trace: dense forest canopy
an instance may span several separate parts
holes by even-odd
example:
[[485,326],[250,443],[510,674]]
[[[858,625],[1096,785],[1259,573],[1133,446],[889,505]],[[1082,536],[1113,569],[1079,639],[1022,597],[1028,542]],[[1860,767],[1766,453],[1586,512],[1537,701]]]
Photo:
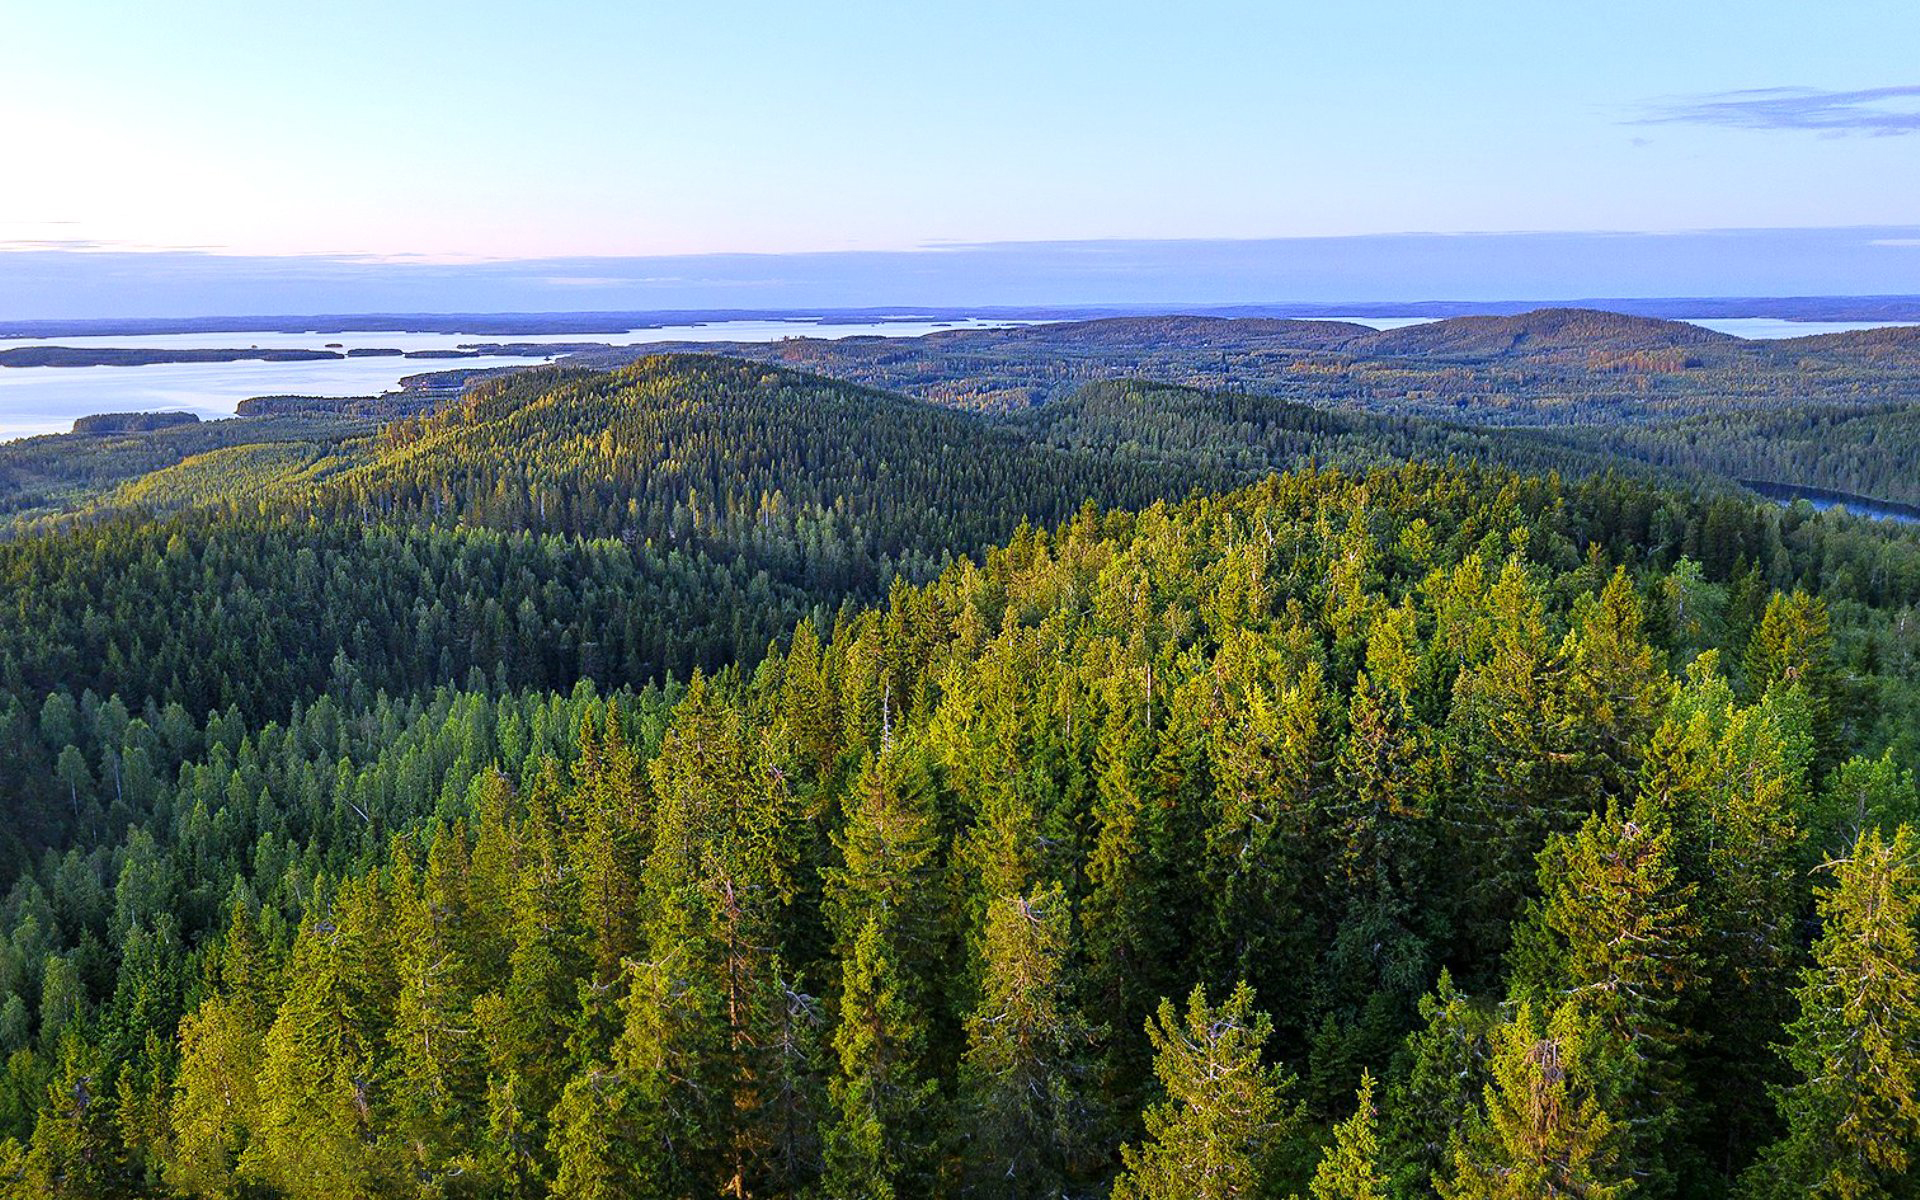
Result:
[[[917,338],[789,338],[773,343],[694,343],[586,350],[562,360],[565,366],[606,369],[662,353],[721,354],[795,368],[1022,425],[1037,412],[1075,398],[1088,384],[1148,381],[1387,420],[1402,433],[1385,457],[1406,455],[1405,429],[1425,430],[1419,453],[1456,452],[1520,467],[1584,475],[1595,464],[1643,463],[1668,476],[1824,488],[1897,503],[1920,503],[1920,485],[1906,468],[1915,447],[1909,409],[1920,368],[1920,328],[1899,327],[1775,340],[1746,341],[1684,322],[1581,309],[1547,309],[1507,316],[1457,317],[1383,332],[1343,321],[1180,316],[1122,317],[987,329],[949,329]],[[403,391],[376,398],[259,397],[240,404],[243,420],[206,423],[204,429],[106,446],[54,435],[0,446],[0,515],[42,516],[90,509],[115,488],[215,446],[288,441],[332,443],[364,434],[371,422],[428,413],[494,373],[455,370],[408,377]],[[544,370],[505,374],[517,396]]]
[[[1773,340],[1742,340],[1685,322],[1582,309],[1547,309],[1509,316],[1468,316],[1384,331],[1346,322],[1202,317],[1129,317],[994,330],[952,330],[914,339],[788,339],[775,343],[647,348],[727,352],[893,389],[943,405],[988,412],[1019,412],[1056,403],[1090,381],[1132,378],[1285,399],[1316,407],[1498,428],[1503,441],[1518,427],[1565,453],[1579,449],[1747,479],[1824,487],[1905,503],[1920,503],[1920,483],[1912,475],[1911,403],[1920,374],[1920,328],[1908,326]],[[1844,421],[1847,452],[1826,457],[1819,450],[1829,425]],[[579,356],[573,362],[607,367],[639,352],[612,350]]]
[[[993,418],[739,358],[664,356],[608,373],[543,369],[489,382],[418,415],[304,413],[10,446],[21,516],[0,546],[0,898],[0,1186],[22,1196],[1448,1197],[1905,1195],[1920,1126],[1913,1074],[1919,1039],[1920,534],[1875,522],[1766,504],[1682,469],[1618,471],[1601,442],[1161,381],[1081,378],[1049,403]],[[1561,356],[1570,337],[1640,355],[1655,328],[1576,317],[1429,332],[1423,353]],[[1168,354],[1212,327],[1167,325]],[[1836,421],[1899,416],[1863,401]],[[1702,336],[1687,353],[1745,355]]]

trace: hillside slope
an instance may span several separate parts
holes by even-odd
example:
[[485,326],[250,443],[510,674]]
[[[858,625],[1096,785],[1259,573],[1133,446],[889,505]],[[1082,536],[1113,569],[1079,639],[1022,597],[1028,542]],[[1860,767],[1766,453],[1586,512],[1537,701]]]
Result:
[[[726,618],[788,621],[774,646],[735,647],[716,672],[647,687],[648,648],[677,646],[673,618],[707,622],[715,593],[658,587],[686,576],[688,555],[630,553],[624,542],[433,525],[420,503],[388,523],[224,513],[96,525],[0,545],[1,707],[0,1034],[10,1045],[0,1097],[0,1196],[63,1195],[79,1161],[95,1195],[579,1195],[861,1196],[863,1177],[924,1197],[1110,1195],[1163,1129],[1168,1079],[1212,1111],[1278,1113],[1250,1134],[1189,1134],[1271,1195],[1299,1194],[1366,1077],[1383,1098],[1362,1164],[1422,1195],[1483,1195],[1449,1144],[1497,1148],[1497,1122],[1535,1100],[1543,1053],[1583,1127],[1664,1128],[1677,1103],[1664,1080],[1688,1080],[1670,1131],[1607,1143],[1609,1180],[1686,1174],[1673,1195],[1720,1194],[1779,1134],[1759,1080],[1800,1077],[1775,1046],[1858,988],[1834,937],[1800,934],[1847,911],[1813,894],[1811,864],[1885,866],[1886,945],[1905,947],[1920,891],[1912,872],[1916,669],[1908,624],[1920,595],[1920,543],[1725,498],[1420,463],[1367,473],[1305,472],[1135,510],[1079,511],[870,604],[784,609],[792,594],[749,583]],[[597,446],[576,443],[574,411],[626,413],[604,458],[617,468],[647,438],[696,459],[731,417],[693,438],[653,422],[676,384],[643,370],[627,380],[565,377],[525,406],[494,395],[369,452],[364,501],[474,450],[488,479],[590,478]],[[1253,410],[1250,398],[1102,387],[1077,398],[1092,433],[1158,410],[1204,425],[1338,434],[1351,415]],[[711,369],[756,420],[797,397],[871,414],[859,395],[736,364]],[[1642,1039],[1612,1032],[1617,1015],[1664,1038],[1651,1083]],[[1920,970],[1889,953],[1906,1022]],[[789,431],[768,439],[801,459],[828,451]]]
[[1709,348],[1728,351],[1751,343],[1689,323],[1587,309],[1552,308],[1510,316],[1465,316],[1384,331],[1353,345],[1356,352],[1394,356],[1419,356],[1463,359],[1546,358]]

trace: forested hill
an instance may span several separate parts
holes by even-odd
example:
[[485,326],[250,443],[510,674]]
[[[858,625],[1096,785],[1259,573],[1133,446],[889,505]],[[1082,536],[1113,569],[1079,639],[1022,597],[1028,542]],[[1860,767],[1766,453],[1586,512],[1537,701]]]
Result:
[[1863,330],[1855,330],[1788,340],[1782,343],[1782,349],[1799,352],[1813,351],[1838,356],[1855,356],[1909,366],[1920,365],[1920,324]]
[[[1346,322],[1188,317],[1122,318],[992,330],[952,330],[913,339],[787,339],[777,343],[672,347],[775,363],[900,392],[938,405],[1015,415],[1064,401],[1088,383],[1136,380],[1271,397],[1321,409],[1439,420],[1488,428],[1490,438],[1509,444],[1535,442],[1515,429],[1557,431],[1561,444],[1667,466],[1689,466],[1729,479],[1754,478],[1754,464],[1792,465],[1797,473],[1773,482],[1830,488],[1908,504],[1920,503],[1920,478],[1902,465],[1911,458],[1911,434],[1902,427],[1920,383],[1920,331],[1896,328],[1767,341],[1745,341],[1683,322],[1580,309],[1545,309],[1507,317],[1462,317],[1380,332]],[[1865,449],[1828,457],[1821,452],[1827,426],[1846,421],[1845,443]],[[633,349],[580,356],[584,365],[608,366],[633,357]],[[1793,444],[1790,453],[1776,454],[1777,439]]]
[[[784,614],[783,636],[762,661],[641,687],[638,633],[668,647],[714,603],[671,551],[453,522],[425,489],[391,520],[210,508],[157,524],[126,517],[0,546],[0,598],[38,634],[0,649],[9,834],[47,847],[14,857],[0,920],[0,1187],[22,1196],[1222,1196],[1779,1196],[1898,1185],[1917,1131],[1894,1103],[1916,1012],[1915,653],[1920,544],[1852,523],[1599,477],[1575,486],[1489,467],[1414,464],[1365,473],[1305,472],[1134,511],[1083,509],[875,602],[827,613],[751,585],[731,601]],[[356,506],[430,476],[455,444],[529,480],[596,461],[565,415],[617,381],[567,376],[526,405],[491,397],[394,436],[327,500]],[[757,377],[738,365],[711,367],[720,392]],[[640,414],[612,442],[662,435]],[[1210,421],[1224,399],[1186,397]]]
[[942,548],[975,550],[1012,532],[1002,513],[1057,522],[1088,498],[1133,505],[1160,495],[1168,484],[1139,469],[1055,452],[988,422],[872,389],[720,357],[654,356],[615,373],[536,372],[479,389],[434,416],[390,423],[375,442],[367,461],[335,476],[308,505],[355,514],[409,512],[467,524],[622,537],[684,547],[720,543],[745,550],[755,538],[807,540],[795,523],[818,525],[823,537],[871,540],[873,556],[911,549],[938,559]]
[[1385,331],[1349,343],[1357,351],[1388,356],[1425,356],[1470,359],[1563,357],[1641,352],[1668,352],[1702,347],[1731,352],[1746,347],[1765,352],[1763,347],[1689,323],[1584,309],[1545,309],[1512,316],[1466,316]]
[[[33,442],[31,488],[93,499],[0,545],[0,1196],[665,1196],[1354,1197],[1899,1195],[1920,1124],[1899,1114],[1905,1055],[1855,1047],[1920,1044],[1920,843],[1920,535],[1607,470],[1605,444],[1133,379],[1084,382],[1042,407],[988,416],[739,357],[654,356],[611,373],[549,368],[486,383],[430,414],[383,423],[322,413]],[[1217,325],[1165,322],[1167,342],[1202,348]],[[1834,408],[1831,437],[1892,415]]]

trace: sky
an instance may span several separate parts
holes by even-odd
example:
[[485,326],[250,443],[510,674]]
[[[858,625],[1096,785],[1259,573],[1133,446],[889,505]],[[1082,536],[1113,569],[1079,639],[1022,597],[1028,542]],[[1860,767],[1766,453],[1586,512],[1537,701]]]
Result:
[[[7,65],[0,75],[5,185],[0,187],[0,316],[123,314],[220,301],[249,285],[194,292],[192,276],[280,279],[268,311],[414,291],[444,308],[460,291],[379,281],[466,279],[483,291],[504,262],[544,262],[507,301],[577,309],[606,306],[608,280],[653,279],[657,298],[694,296],[660,284],[748,254],[761,273],[813,279],[819,296],[865,277],[830,273],[837,255],[873,271],[878,256],[946,254],[1011,265],[1003,245],[1029,246],[1020,270],[1044,272],[1062,244],[1190,246],[1211,276],[1181,268],[1148,285],[1193,302],[1293,278],[1245,271],[1203,247],[1244,240],[1324,256],[1341,246],[1380,255],[1397,235],[1612,234],[1612,256],[1645,259],[1652,284],[1676,234],[1863,229],[1857,273],[1834,278],[1838,291],[1886,291],[1920,266],[1920,5],[1859,0],[1814,9],[1799,3],[1279,3],[985,0],[947,7],[892,3],[342,2],[301,5],[0,1]],[[1393,298],[1392,288],[1517,289],[1531,277],[1484,270],[1400,279],[1357,265],[1352,298]],[[1727,256],[1698,268],[1692,293],[1786,289]],[[1065,272],[1040,289],[1055,303],[1098,301],[1084,274]],[[1550,243],[1486,236],[1467,244],[1516,262]],[[1559,295],[1622,294],[1570,261]],[[304,276],[364,269],[364,293],[329,291]],[[155,299],[115,300],[116,279]]]

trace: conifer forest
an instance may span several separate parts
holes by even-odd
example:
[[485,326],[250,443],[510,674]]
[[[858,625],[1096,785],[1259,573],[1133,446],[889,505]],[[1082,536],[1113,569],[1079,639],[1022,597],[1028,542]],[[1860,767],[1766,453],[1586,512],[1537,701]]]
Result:
[[1335,322],[1123,322],[653,355],[522,370],[376,406],[263,406],[230,421],[114,423],[0,446],[0,1194],[9,1197],[1176,1200],[1768,1200],[1920,1196],[1920,526],[1765,500],[1743,484],[1782,479],[1913,501],[1910,336],[1749,351],[1638,318],[1567,313],[1440,322],[1376,336]]

